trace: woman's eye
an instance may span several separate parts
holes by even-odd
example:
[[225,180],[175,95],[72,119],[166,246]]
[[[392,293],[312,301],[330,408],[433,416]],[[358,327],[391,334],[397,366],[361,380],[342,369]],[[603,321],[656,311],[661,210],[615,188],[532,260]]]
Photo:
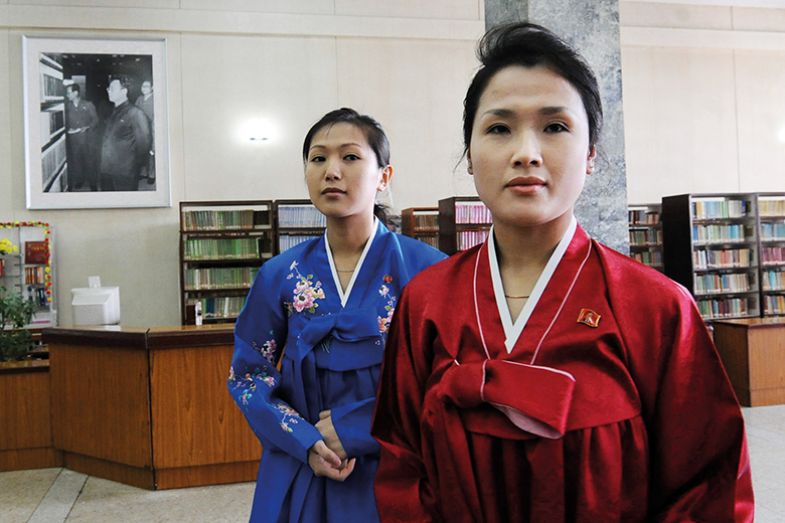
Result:
[[560,123],[553,123],[551,124],[550,124],[544,129],[546,133],[558,133],[568,131],[568,129],[564,124]]
[[505,125],[500,124],[496,124],[491,126],[490,126],[487,131],[488,134],[505,134],[509,133],[509,128]]
[[311,156],[310,162],[317,163],[323,162],[325,157],[317,155],[312,157]]
[[358,156],[354,154],[348,154],[344,156],[344,159],[348,161],[355,161],[360,159],[359,156]]

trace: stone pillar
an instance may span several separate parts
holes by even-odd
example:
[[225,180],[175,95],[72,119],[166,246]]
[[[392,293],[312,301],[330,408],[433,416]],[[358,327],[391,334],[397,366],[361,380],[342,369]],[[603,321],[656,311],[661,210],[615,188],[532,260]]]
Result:
[[594,173],[588,177],[583,193],[576,206],[576,213],[579,223],[593,236],[607,245],[625,253],[629,253],[624,135],[623,118],[618,0],[485,0],[485,19],[487,28],[503,23],[515,21],[529,21],[549,28],[577,49],[593,68],[599,82],[604,112],[604,124],[598,147],[598,157]]

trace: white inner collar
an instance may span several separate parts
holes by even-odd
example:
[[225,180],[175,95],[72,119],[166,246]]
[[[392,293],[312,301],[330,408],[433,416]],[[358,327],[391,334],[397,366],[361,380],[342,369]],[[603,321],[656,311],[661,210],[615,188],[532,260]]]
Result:
[[492,227],[487,240],[490,271],[494,293],[505,336],[505,346],[508,353],[512,352],[542,294],[556,269],[573,237],[577,227],[577,220],[573,215],[566,231],[547,263],[539,277],[529,297],[514,322],[506,300],[495,248],[494,236]]
[[378,230],[378,218],[374,217],[374,221],[372,231],[356,264],[350,280],[345,292],[343,290],[334,261],[331,251],[326,229],[324,234],[325,246],[328,259],[335,286],[339,295],[342,308],[347,302],[356,280],[362,266],[372,243]]

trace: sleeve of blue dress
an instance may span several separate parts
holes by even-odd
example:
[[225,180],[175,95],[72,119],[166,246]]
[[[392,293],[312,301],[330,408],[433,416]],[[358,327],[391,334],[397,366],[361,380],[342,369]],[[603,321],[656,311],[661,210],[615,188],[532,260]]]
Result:
[[280,285],[273,276],[272,263],[267,263],[260,270],[252,287],[235,327],[235,348],[228,383],[229,391],[245,416],[252,429],[265,447],[279,449],[307,464],[308,451],[313,444],[322,439],[317,429],[300,416],[298,412],[277,396],[281,376],[276,366],[287,336],[287,316],[280,295]]
[[375,397],[367,399],[338,407],[332,410],[331,416],[337,434],[349,458],[370,454],[379,454],[379,445],[370,433],[372,418],[375,406]]

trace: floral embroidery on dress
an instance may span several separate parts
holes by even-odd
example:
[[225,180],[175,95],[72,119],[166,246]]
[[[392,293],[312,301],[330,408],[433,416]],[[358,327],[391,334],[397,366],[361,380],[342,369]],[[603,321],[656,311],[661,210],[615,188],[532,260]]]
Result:
[[302,419],[298,412],[296,411],[288,405],[282,402],[276,402],[274,405],[277,410],[283,414],[283,416],[279,424],[282,430],[292,433],[294,431],[289,424],[295,425]]
[[[320,281],[313,282],[313,274],[304,275],[300,273],[297,262],[294,260],[290,266],[290,272],[286,279],[291,279],[296,278],[297,282],[293,291],[293,300],[290,306],[297,312],[302,312],[306,310],[311,313],[315,313],[315,309],[320,305],[315,301],[321,299],[325,299],[325,294]],[[292,310],[287,308],[290,314]]]
[[246,372],[244,376],[238,379],[236,375],[233,367],[230,367],[229,381],[234,383],[234,389],[243,389],[239,399],[243,405],[248,405],[249,401],[253,396],[256,391],[256,386],[258,380],[271,388],[276,384],[274,377],[270,375],[267,371],[257,368],[252,372]]
[[392,283],[393,278],[390,274],[383,276],[383,282],[378,291],[381,297],[386,298],[387,302],[384,308],[387,312],[386,316],[377,316],[377,321],[380,334],[383,334],[388,332],[393,315],[397,298],[391,294],[391,290],[388,284]]
[[[252,341],[252,345],[254,349],[260,353],[265,359],[272,364],[275,364],[275,359],[277,344],[275,339],[271,339],[267,341],[260,347],[256,342],[257,341]],[[271,336],[274,331],[270,331]]]

